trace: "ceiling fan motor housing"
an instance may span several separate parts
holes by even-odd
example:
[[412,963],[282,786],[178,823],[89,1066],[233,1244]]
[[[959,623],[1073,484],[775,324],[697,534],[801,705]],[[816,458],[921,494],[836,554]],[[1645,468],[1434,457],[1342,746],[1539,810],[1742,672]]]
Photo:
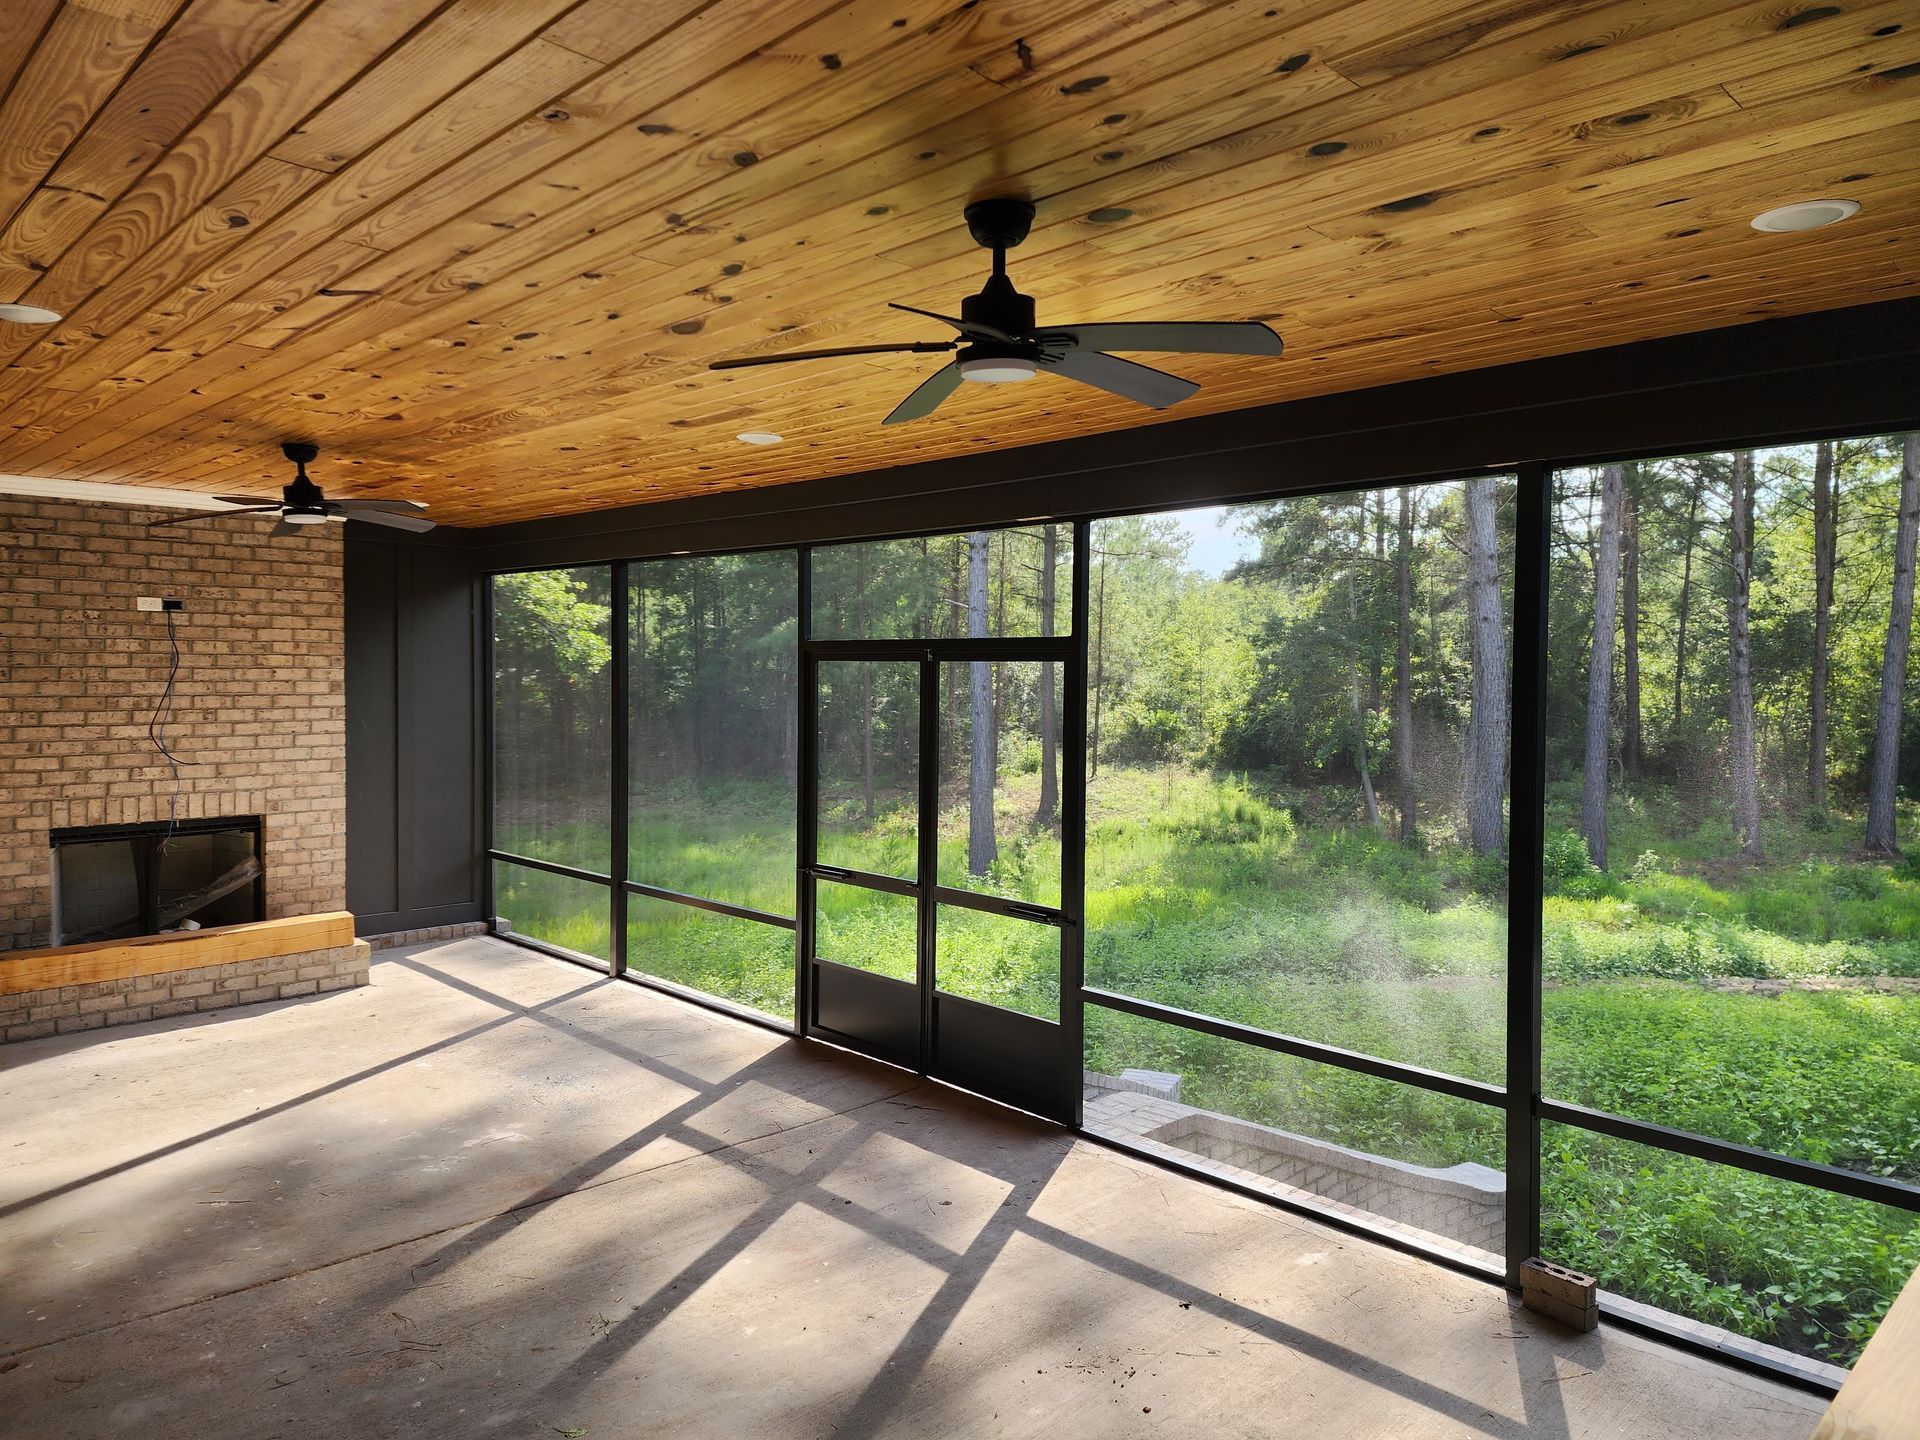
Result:
[[[1031,297],[1019,293],[1005,274],[996,274],[988,278],[980,293],[963,298],[961,309],[963,319],[971,323],[990,326],[1012,336],[1025,336],[1035,329],[1035,304]],[[983,340],[974,345],[985,354],[1030,354],[1030,347],[1010,347]]]
[[301,469],[301,473],[283,488],[283,518],[293,523],[302,523],[294,517],[316,517],[324,521],[326,513],[323,491]]

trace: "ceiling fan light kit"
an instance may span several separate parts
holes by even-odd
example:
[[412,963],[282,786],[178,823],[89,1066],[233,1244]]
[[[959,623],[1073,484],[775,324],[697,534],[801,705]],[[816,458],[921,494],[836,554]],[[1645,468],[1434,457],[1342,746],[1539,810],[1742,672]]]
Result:
[[1110,351],[1234,354],[1276,357],[1283,353],[1282,340],[1259,322],[1125,322],[1039,327],[1033,298],[1017,292],[1006,272],[1005,252],[1026,240],[1035,214],[1032,203],[1005,196],[972,202],[964,211],[973,240],[993,253],[993,271],[979,292],[963,299],[959,318],[896,303],[890,307],[950,325],[961,338],[947,341],[849,347],[722,360],[709,365],[716,370],[864,354],[958,352],[894,408],[883,423],[896,424],[929,415],[965,381],[989,384],[1017,383],[1047,372],[1158,409],[1180,402],[1201,388],[1194,382],[1115,356]]
[[977,358],[957,361],[963,380],[979,383],[1015,383],[1030,379],[1038,372],[1036,361],[1019,357],[1000,358]]

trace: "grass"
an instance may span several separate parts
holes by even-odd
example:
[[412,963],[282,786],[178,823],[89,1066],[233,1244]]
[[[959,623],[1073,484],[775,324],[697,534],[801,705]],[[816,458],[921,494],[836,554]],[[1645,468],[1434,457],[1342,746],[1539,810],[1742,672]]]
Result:
[[[1920,875],[1849,853],[1852,819],[1816,815],[1768,823],[1766,863],[1737,861],[1730,828],[1681,798],[1650,791],[1616,803],[1612,872],[1594,871],[1564,828],[1549,843],[1543,927],[1545,1084],[1555,1097],[1832,1165],[1920,1182],[1920,993],[1849,988],[1741,994],[1705,983],[1728,978],[1800,981],[1920,975]],[[1412,847],[1328,817],[1329,798],[1244,777],[1173,768],[1106,771],[1089,788],[1086,966],[1089,984],[1496,1083],[1504,1067],[1505,874],[1439,833]],[[1549,1126],[1543,1170],[1543,1248],[1622,1293],[1812,1355],[1848,1364],[1920,1257],[1920,1217],[1567,1129]],[[1090,1007],[1086,1064],[1109,1073],[1131,1066],[1180,1072],[1188,1102],[1422,1165],[1504,1164],[1501,1116],[1491,1109]],[[737,788],[660,798],[633,822],[636,872],[653,883],[788,915],[793,905],[791,797]],[[781,1016],[791,1011],[792,932],[658,902],[634,902],[628,942],[634,966]],[[1058,1014],[1057,932],[960,908],[942,906],[935,933],[942,988],[1051,1019]],[[939,878],[1046,905],[1059,901],[1059,843],[1031,827],[1036,779],[1002,777],[999,860],[986,878],[966,877],[963,795],[942,814]],[[819,954],[908,980],[913,976],[913,903],[900,897],[821,882]],[[605,893],[556,876],[502,870],[500,910],[525,932],[596,955],[606,954]],[[915,843],[903,797],[884,797],[871,827],[847,799],[826,807],[821,854],[829,863],[911,877]],[[547,825],[541,843],[578,852],[595,840]],[[1556,789],[1549,820],[1564,826],[1576,797]]]

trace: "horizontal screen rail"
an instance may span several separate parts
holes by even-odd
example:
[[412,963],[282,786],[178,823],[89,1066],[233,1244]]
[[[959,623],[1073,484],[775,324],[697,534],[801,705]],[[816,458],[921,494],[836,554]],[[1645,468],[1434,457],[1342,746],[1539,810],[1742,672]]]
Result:
[[1128,1014],[1303,1058],[1493,1107],[1505,1107],[1507,1094],[1503,1087],[1224,1020],[1174,1007],[1084,986],[1080,994],[1085,1001]]
[[619,976],[610,975],[604,961],[514,932],[492,931],[492,938],[578,966],[605,977],[646,989],[670,995],[677,999],[759,1026],[777,1034],[792,1035],[794,1031],[791,1024],[735,1002],[633,970]]
[[1060,908],[936,884],[933,888],[933,897],[939,903],[1061,928],[1070,923]]
[[1072,636],[1055,637],[983,637],[911,639],[852,639],[810,640],[801,642],[802,653],[821,660],[919,661],[925,659],[948,662],[1026,660],[1051,660],[1064,664],[1072,657],[1076,645]]
[[628,893],[790,930],[796,929],[796,921],[792,918],[629,880],[622,883]]
[[578,868],[496,849],[489,849],[486,853],[490,860],[512,864],[589,883],[610,886],[614,883],[611,875]]
[[636,879],[622,880],[622,888],[629,895],[644,895],[650,900],[667,900],[699,910],[712,910],[716,916],[732,916],[737,920],[754,920],[763,925],[780,925],[781,929],[793,929],[793,916],[776,916],[772,910],[756,910],[744,904],[729,904],[724,900],[709,900],[703,895],[686,895],[680,891],[669,891],[656,885],[645,885]]
[[918,897],[921,889],[916,882],[874,873],[822,864],[814,864],[802,868],[812,878],[857,886],[909,897]]
[[1784,1155],[1543,1097],[1538,1108],[1542,1119],[1743,1170],[1905,1210],[1920,1211],[1920,1186]]

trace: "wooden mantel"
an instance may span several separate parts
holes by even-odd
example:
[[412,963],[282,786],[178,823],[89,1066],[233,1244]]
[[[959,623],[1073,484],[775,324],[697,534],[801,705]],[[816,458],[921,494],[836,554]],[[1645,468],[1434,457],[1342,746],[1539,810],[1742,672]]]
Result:
[[351,946],[355,939],[352,913],[337,911],[189,931],[180,931],[79,945],[0,952],[0,995],[10,995]]

